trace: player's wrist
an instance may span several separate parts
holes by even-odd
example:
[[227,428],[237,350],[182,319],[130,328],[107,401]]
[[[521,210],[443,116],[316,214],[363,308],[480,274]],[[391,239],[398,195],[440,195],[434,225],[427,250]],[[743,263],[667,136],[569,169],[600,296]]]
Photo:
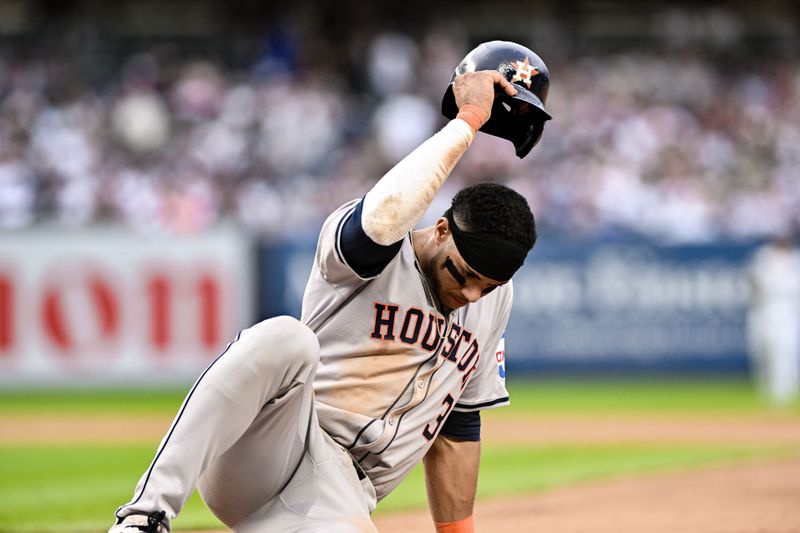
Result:
[[474,517],[470,516],[460,520],[452,522],[434,522],[437,533],[475,533],[473,518]]
[[489,118],[490,114],[485,110],[477,105],[468,103],[461,106],[456,117],[464,121],[469,125],[473,132],[477,132]]

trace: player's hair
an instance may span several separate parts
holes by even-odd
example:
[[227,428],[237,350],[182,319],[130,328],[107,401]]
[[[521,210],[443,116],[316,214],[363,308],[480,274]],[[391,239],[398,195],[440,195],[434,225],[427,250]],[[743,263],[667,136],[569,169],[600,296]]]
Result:
[[523,196],[502,184],[494,183],[481,183],[464,188],[456,194],[448,211],[452,211],[460,230],[471,232],[486,232],[501,235],[531,249],[535,243],[537,236],[534,216],[527,202]]

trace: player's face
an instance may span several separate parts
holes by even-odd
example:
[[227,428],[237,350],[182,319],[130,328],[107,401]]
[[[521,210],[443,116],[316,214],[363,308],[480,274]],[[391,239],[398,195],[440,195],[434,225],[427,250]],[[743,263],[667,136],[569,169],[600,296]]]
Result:
[[432,278],[441,303],[451,309],[457,309],[465,305],[476,301],[504,283],[479,274],[467,265],[459,253],[451,237],[449,237],[435,255],[432,263]]

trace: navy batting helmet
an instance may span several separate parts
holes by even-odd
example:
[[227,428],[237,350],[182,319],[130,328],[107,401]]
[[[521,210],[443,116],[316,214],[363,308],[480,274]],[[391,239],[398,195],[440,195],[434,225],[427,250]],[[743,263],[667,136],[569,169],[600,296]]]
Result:
[[502,93],[495,99],[490,118],[483,126],[480,131],[509,140],[514,144],[517,157],[524,158],[541,138],[545,121],[552,118],[545,108],[545,103],[549,88],[549,73],[546,65],[539,56],[524,46],[508,41],[492,41],[481,44],[469,53],[456,68],[444,96],[442,103],[442,111],[446,118],[455,118],[458,112],[453,91],[453,83],[457,77],[467,72],[486,70],[496,70],[515,86],[518,92],[512,97]]

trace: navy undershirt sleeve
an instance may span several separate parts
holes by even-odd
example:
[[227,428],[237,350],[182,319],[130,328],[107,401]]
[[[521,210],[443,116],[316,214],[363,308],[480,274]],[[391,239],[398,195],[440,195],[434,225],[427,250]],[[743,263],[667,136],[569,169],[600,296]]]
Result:
[[363,198],[357,205],[351,214],[343,224],[340,236],[340,245],[344,258],[349,266],[360,276],[366,278],[378,275],[396,255],[402,246],[402,240],[388,246],[384,246],[376,243],[364,232],[361,222],[361,216],[363,204]]
[[481,426],[480,411],[462,412],[456,411],[452,411],[447,418],[441,430],[441,434],[453,439],[465,441],[480,441],[480,430]]

